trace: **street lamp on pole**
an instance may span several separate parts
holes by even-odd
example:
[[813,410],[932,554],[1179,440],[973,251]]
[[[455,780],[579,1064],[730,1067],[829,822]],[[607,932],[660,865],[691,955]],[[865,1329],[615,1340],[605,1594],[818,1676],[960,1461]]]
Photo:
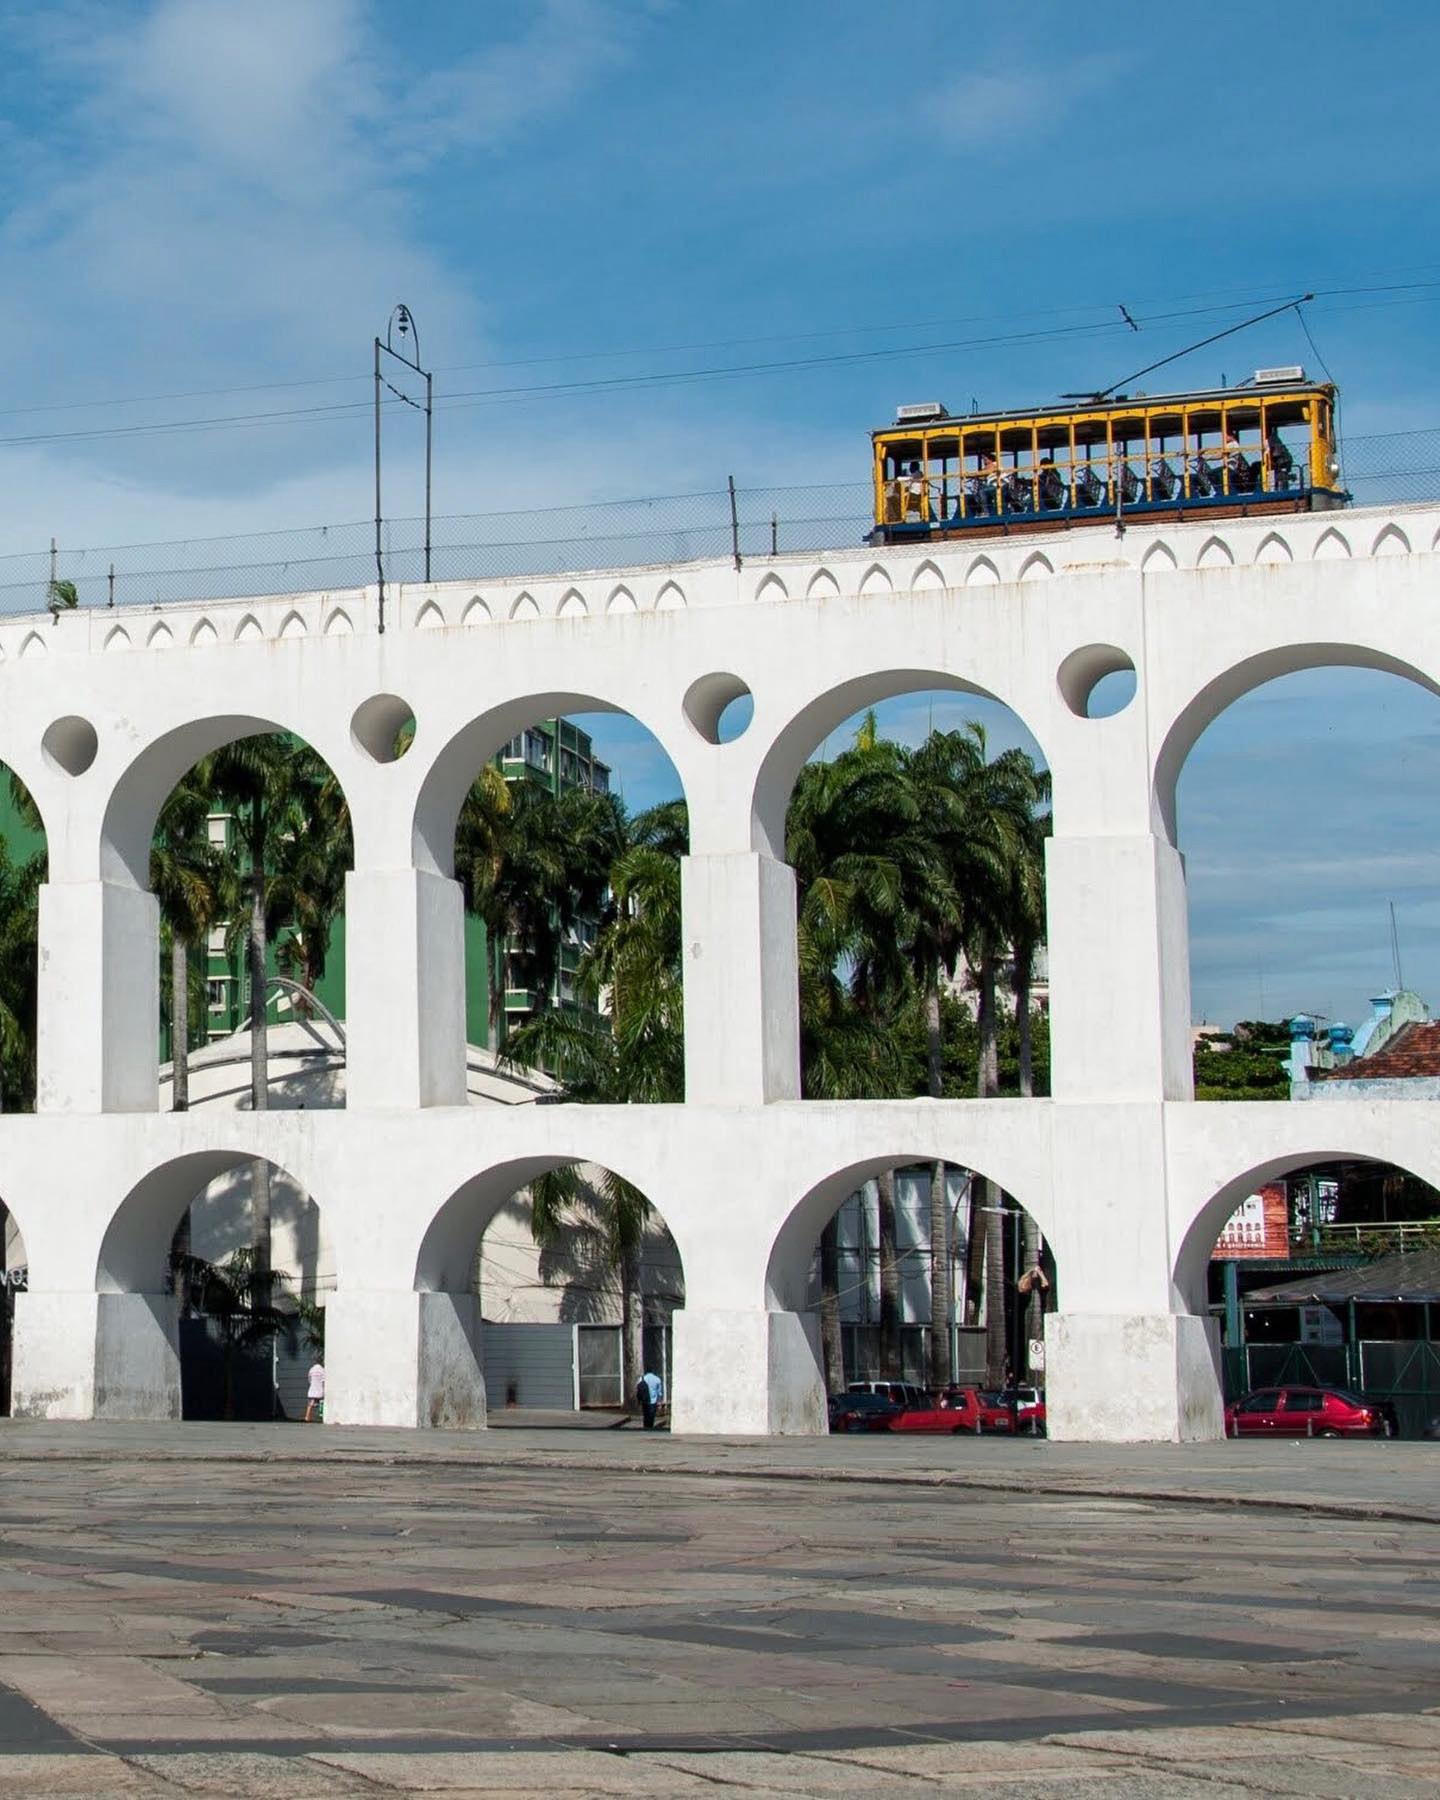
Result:
[[[387,389],[397,400],[425,413],[424,535],[423,558],[424,581],[431,580],[433,400],[433,374],[420,365],[418,331],[411,309],[401,302],[392,309],[383,341],[378,335],[373,341],[374,423],[375,554],[378,589],[378,633],[384,634],[385,580],[383,553],[382,461],[382,390]],[[388,356],[421,376],[425,383],[424,405],[384,378],[382,358]]]

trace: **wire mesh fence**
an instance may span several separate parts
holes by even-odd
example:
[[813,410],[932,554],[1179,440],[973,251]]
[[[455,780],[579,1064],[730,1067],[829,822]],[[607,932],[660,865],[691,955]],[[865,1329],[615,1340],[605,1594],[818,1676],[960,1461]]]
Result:
[[[567,506],[446,516],[433,520],[429,575],[436,580],[469,580],[684,562],[739,553],[744,559],[859,545],[872,523],[870,483],[856,482],[736,489],[733,516],[729,489]],[[36,611],[46,606],[52,577],[73,584],[80,606],[97,607],[229,599],[363,587],[378,578],[373,520],[253,534],[79,549],[66,546],[0,557],[0,615]],[[1440,500],[1440,428],[1349,438],[1344,445],[1344,477],[1357,505]],[[424,520],[400,517],[383,523],[382,554],[386,582],[411,582],[425,579]]]

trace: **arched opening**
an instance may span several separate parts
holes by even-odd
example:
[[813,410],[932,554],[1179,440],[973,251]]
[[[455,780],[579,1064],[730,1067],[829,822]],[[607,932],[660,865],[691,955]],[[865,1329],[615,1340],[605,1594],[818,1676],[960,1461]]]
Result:
[[1041,1400],[1044,1386],[1044,1316],[1058,1305],[1056,1261],[1036,1219],[986,1173],[931,1158],[876,1158],[837,1172],[816,1185],[792,1212],[773,1247],[767,1281],[772,1306],[818,1315],[824,1380],[831,1397],[854,1387],[899,1385],[934,1398],[963,1389]]
[[0,764],[0,1112],[31,1112],[36,1102],[39,897],[47,877],[48,859],[45,823],[36,802],[20,777]]
[[277,1110],[345,1105],[345,880],[355,861],[348,801],[331,768],[315,751],[289,733],[261,732],[219,745],[187,769],[165,797],[156,816],[147,874],[159,908],[161,1107],[182,1112],[196,1106]]
[[1205,1205],[1186,1237],[1177,1267],[1177,1287],[1193,1310],[1206,1310],[1219,1322],[1226,1403],[1273,1391],[1280,1397],[1266,1430],[1272,1435],[1331,1435],[1346,1425],[1323,1416],[1316,1392],[1352,1393],[1380,1409],[1387,1425],[1401,1436],[1420,1436],[1440,1413],[1440,1213],[1439,1164],[1425,1174],[1372,1156],[1312,1152],[1279,1155],[1228,1183]]
[[[280,1165],[230,1149],[181,1156],[148,1173],[125,1197],[103,1239],[95,1277],[102,1311],[96,1410],[102,1416],[253,1420],[302,1419],[307,1411],[310,1369],[324,1360],[324,1307],[336,1284],[335,1254],[318,1205],[294,1175]],[[263,1189],[255,1179],[256,1162],[264,1162]]]
[[1192,1020],[1216,1039],[1197,1067],[1197,1088],[1207,1097],[1300,1097],[1304,1084],[1392,1046],[1403,1023],[1421,1024],[1440,1000],[1440,809],[1432,768],[1440,718],[1440,695],[1417,671],[1388,658],[1341,646],[1323,645],[1252,660],[1200,695],[1172,730],[1157,764],[1156,809],[1186,856]]
[[[193,1097],[255,1109],[344,1104],[345,933],[343,912],[347,877],[354,861],[349,801],[330,762],[295,733],[258,718],[220,716],[172,731],[146,748],[118,782],[107,807],[101,838],[101,872],[114,890],[149,891],[156,907],[126,908],[124,923],[138,960],[143,936],[159,937],[159,1057],[165,1064],[160,1105],[186,1111]],[[144,1034],[137,1019],[116,1021],[134,1061]]]
[[1050,780],[1041,748],[1019,716],[997,699],[956,681],[944,689],[911,671],[848,683],[811,704],[780,734],[760,770],[755,792],[757,831],[770,847],[779,842],[795,873],[802,1093],[808,1098],[847,1099],[1049,1093],[1044,839],[1050,823]]
[[27,1287],[28,1258],[18,1221],[0,1200],[0,1417],[11,1416],[15,1297]]
[[656,1206],[640,1188],[615,1170],[589,1162],[538,1157],[487,1171],[465,1184],[448,1199],[424,1236],[417,1267],[417,1290],[457,1296],[471,1309],[473,1342],[490,1411],[517,1407],[555,1413],[584,1409],[634,1410],[641,1377],[655,1374],[668,1401],[671,1391],[673,1313],[684,1305],[685,1285],[679,1250]]
[[684,1094],[679,862],[690,841],[685,799],[678,772],[658,737],[639,719],[581,696],[551,695],[514,702],[467,728],[440,754],[423,783],[416,814],[416,853],[421,865],[455,877],[463,900],[465,1031],[469,1098],[481,1101],[497,1067],[546,1071],[561,1079],[569,1098],[622,1101],[678,1101]]

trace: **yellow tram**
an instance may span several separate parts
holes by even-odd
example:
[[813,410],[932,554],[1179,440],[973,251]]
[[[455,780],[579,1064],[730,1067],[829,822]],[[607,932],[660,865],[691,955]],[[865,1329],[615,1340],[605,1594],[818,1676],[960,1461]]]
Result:
[[900,407],[894,426],[872,433],[875,521],[871,542],[903,542],[926,538],[1027,532],[1165,514],[1194,518],[1323,510],[1346,504],[1336,452],[1336,388],[1307,381],[1302,367],[1258,371],[1245,386],[1162,395],[1122,394],[1061,408],[952,416],[940,404]]

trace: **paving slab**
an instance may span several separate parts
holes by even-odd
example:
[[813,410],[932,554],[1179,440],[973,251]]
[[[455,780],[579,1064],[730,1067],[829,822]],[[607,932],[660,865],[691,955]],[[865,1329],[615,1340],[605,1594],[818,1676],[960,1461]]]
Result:
[[[1058,1795],[1067,1783],[1110,1800],[1166,1795],[1440,1793],[1440,1523],[1361,1516],[1349,1507],[1357,1464],[1315,1465],[1318,1509],[1249,1505],[1225,1473],[1207,1475],[1189,1501],[1036,1491],[954,1479],[924,1459],[890,1474],[863,1449],[859,1479],[790,1476],[785,1445],[748,1445],[741,1473],[723,1446],[712,1471],[640,1463],[536,1457],[518,1427],[470,1442],[471,1454],[330,1449],[319,1432],[287,1433],[323,1453],[258,1455],[283,1427],[230,1450],[207,1434],[188,1462],[172,1429],[105,1436],[97,1454],[9,1455],[0,1430],[0,1793],[294,1795],[366,1793],[825,1796],[944,1792]],[[1129,1481],[1165,1460],[1158,1448],[1127,1463]],[[626,1433],[576,1433],[587,1454]]]

